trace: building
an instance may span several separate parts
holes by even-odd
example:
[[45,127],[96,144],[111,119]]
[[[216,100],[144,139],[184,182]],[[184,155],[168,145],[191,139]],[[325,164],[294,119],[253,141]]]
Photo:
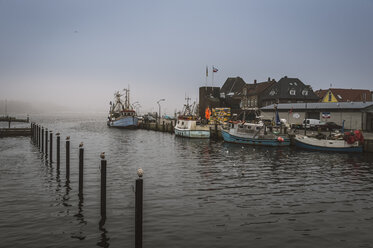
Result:
[[236,77],[234,78],[228,78],[225,82],[220,90],[220,95],[221,107],[227,107],[231,108],[231,113],[234,114],[238,114],[242,111],[241,108],[241,101],[243,96],[245,92],[245,90],[244,90],[247,85],[244,80],[240,77]]
[[367,102],[372,101],[372,94],[370,90],[358,89],[349,89],[329,88],[331,89],[320,90],[314,92],[319,96],[320,102]]
[[205,118],[204,113],[205,115],[205,110],[208,106],[211,110],[213,108],[220,107],[221,103],[220,102],[220,87],[200,87],[199,90],[199,102],[198,109],[200,116],[200,117]]
[[248,84],[247,87],[247,100],[248,120],[253,120],[257,117],[256,116],[260,115],[260,109],[262,106],[262,100],[261,98],[264,91],[269,87],[276,83],[277,82],[273,79],[268,78],[268,80],[264,82],[257,83],[255,79],[253,84]]
[[[327,122],[334,122],[341,126],[344,120],[344,125],[346,129],[360,129],[366,131],[373,131],[373,102],[337,102],[323,103],[319,102],[317,103],[291,103],[277,104],[276,106],[279,113],[279,117],[282,119],[286,119],[289,124],[302,124],[307,114],[307,119],[318,119]],[[261,116],[263,119],[272,120],[275,116],[275,104],[261,108]]]
[[312,89],[309,85],[305,85],[302,81],[297,78],[289,78],[286,76],[282,78],[278,82],[265,89],[261,94],[261,106],[266,106],[277,103],[295,103],[314,102],[319,102],[319,97],[314,93]]

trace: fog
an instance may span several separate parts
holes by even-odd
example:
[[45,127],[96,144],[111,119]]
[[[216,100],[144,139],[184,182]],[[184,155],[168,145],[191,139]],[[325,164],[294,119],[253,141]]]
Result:
[[[115,91],[131,87],[131,102],[139,102],[141,106],[140,112],[158,111],[158,99],[167,99],[161,103],[163,113],[171,114],[183,106],[186,95],[198,101],[198,87],[206,85],[206,65],[209,69],[207,85],[221,86],[228,77],[240,76],[248,83],[265,80],[269,77],[279,80],[283,76],[296,77],[316,89],[333,87],[338,88],[359,88],[372,90],[373,66],[373,28],[373,1],[294,1],[144,1],[138,2],[116,1],[20,1],[0,1],[0,4],[0,113],[4,111],[4,102],[8,100],[8,110],[17,112],[80,111],[106,112]],[[219,69],[212,82],[212,65]]]

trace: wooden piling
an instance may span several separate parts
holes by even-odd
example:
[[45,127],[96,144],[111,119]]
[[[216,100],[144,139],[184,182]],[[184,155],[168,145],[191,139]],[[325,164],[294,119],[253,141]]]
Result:
[[30,124],[31,132],[31,139],[33,142],[33,123]]
[[41,152],[44,153],[44,127],[42,127],[41,130],[41,142],[40,140],[41,144]]
[[66,138],[66,178],[67,182],[69,182],[70,176],[70,138],[68,135]]
[[79,145],[79,196],[82,197],[83,195],[83,162],[84,152],[83,143],[82,141]]
[[45,156],[47,159],[48,155],[48,130],[46,127],[45,132]]
[[52,163],[53,159],[53,133],[54,132],[50,131],[50,136],[49,140],[50,144],[50,150],[49,148],[50,155],[49,153],[50,157],[49,162]]
[[38,144],[39,136],[39,132],[38,131],[39,127],[40,126],[36,125],[36,145],[39,149],[39,142]]
[[143,221],[143,181],[142,177],[143,175],[143,171],[142,169],[138,169],[137,173],[139,177],[136,181],[135,204],[135,248],[142,248],[142,241],[143,231],[142,227]]
[[100,154],[101,160],[101,216],[102,218],[106,218],[106,168],[107,162],[105,158],[105,154],[104,152]]
[[56,153],[57,167],[57,171],[61,170],[60,169],[60,133],[56,133],[57,138],[56,139]]
[[214,137],[215,135],[215,140],[218,140],[218,130],[217,123],[215,123],[215,133]]
[[36,143],[36,125],[37,124],[33,123],[33,138],[34,146]]
[[162,126],[162,132],[165,132],[165,121],[163,121]]

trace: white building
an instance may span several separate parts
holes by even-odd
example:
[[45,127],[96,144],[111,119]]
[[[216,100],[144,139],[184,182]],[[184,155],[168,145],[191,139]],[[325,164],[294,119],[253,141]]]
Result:
[[275,107],[277,107],[280,119],[286,119],[289,124],[301,124],[305,118],[307,113],[307,119],[318,119],[327,122],[334,122],[341,126],[344,119],[344,127],[347,129],[360,129],[366,131],[373,131],[373,102],[348,102],[326,103],[319,102],[317,103],[287,103],[274,105],[274,104],[261,108],[261,115],[262,119],[271,120],[275,118]]

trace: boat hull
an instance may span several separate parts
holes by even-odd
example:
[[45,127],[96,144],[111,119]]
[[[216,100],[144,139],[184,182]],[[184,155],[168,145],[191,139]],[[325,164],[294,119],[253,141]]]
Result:
[[363,147],[361,146],[352,145],[348,144],[342,140],[338,141],[328,140],[319,141],[319,144],[315,143],[317,139],[310,138],[298,137],[296,136],[293,141],[296,146],[305,149],[321,151],[336,152],[363,152]]
[[138,118],[134,116],[128,116],[112,121],[108,121],[107,124],[109,127],[124,128],[136,128],[138,125]]
[[225,142],[241,144],[249,145],[268,146],[272,146],[276,147],[281,146],[289,146],[290,144],[290,139],[288,138],[284,138],[284,141],[281,142],[276,139],[260,139],[236,136],[231,134],[224,130],[222,130],[222,135]]
[[193,138],[206,139],[210,138],[210,131],[208,130],[198,130],[180,129],[175,127],[174,131],[175,133],[175,135],[182,137]]

